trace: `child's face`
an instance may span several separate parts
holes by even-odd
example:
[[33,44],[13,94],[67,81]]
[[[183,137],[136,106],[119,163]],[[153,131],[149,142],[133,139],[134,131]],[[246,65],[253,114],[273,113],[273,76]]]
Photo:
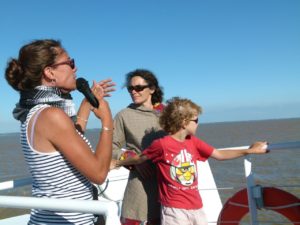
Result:
[[198,125],[198,116],[195,116],[191,119],[190,119],[187,125],[186,129],[188,130],[189,134],[195,135],[196,133],[196,132]]

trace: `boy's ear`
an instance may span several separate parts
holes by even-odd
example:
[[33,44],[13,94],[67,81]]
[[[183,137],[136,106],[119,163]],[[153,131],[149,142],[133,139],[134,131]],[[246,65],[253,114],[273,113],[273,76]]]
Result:
[[185,119],[182,121],[182,128],[185,129],[189,122],[189,120]]

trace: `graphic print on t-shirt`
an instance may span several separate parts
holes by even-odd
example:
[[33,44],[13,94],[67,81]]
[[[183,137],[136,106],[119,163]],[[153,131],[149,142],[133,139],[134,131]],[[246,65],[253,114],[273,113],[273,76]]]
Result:
[[185,186],[191,186],[193,183],[196,177],[196,168],[195,164],[192,160],[192,154],[188,153],[186,149],[182,149],[179,154],[174,157],[171,163],[170,172],[172,179],[177,182]]

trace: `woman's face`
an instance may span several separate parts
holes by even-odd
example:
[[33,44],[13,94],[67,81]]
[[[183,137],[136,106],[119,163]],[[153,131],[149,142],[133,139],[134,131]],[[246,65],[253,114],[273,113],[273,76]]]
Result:
[[127,86],[128,92],[129,92],[133,102],[136,104],[141,105],[148,106],[152,105],[151,99],[154,92],[154,90],[153,90],[148,87],[148,83],[141,77],[140,76],[136,76],[131,79],[129,88]]
[[55,86],[59,88],[63,91],[69,92],[76,89],[76,75],[77,67],[75,66],[75,62],[69,57],[67,53],[66,54],[65,52],[60,55],[57,58],[56,62],[51,66],[55,82]]

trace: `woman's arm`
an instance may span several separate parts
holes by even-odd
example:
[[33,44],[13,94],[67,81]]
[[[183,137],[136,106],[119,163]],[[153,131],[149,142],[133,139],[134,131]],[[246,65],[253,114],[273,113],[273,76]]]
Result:
[[36,125],[38,135],[44,139],[43,143],[50,143],[50,147],[52,146],[53,150],[61,152],[72,165],[92,182],[100,184],[103,183],[109,170],[112,152],[112,144],[113,122],[109,105],[103,98],[104,96],[102,87],[97,86],[93,91],[99,102],[99,108],[94,108],[93,111],[96,117],[101,118],[102,128],[99,134],[99,139],[94,153],[93,153],[87,144],[74,129],[74,125],[71,119],[65,114],[63,110],[54,107],[50,107],[46,109],[41,113]]
[[218,160],[226,160],[238,158],[244,156],[248,154],[263,154],[268,152],[267,147],[267,142],[256,142],[252,144],[249,149],[236,149],[220,150],[214,149],[212,154],[211,157]]
[[86,130],[87,123],[89,118],[91,106],[89,102],[88,102],[86,98],[84,98],[77,113],[77,120],[75,124],[76,128],[82,133],[84,133]]

